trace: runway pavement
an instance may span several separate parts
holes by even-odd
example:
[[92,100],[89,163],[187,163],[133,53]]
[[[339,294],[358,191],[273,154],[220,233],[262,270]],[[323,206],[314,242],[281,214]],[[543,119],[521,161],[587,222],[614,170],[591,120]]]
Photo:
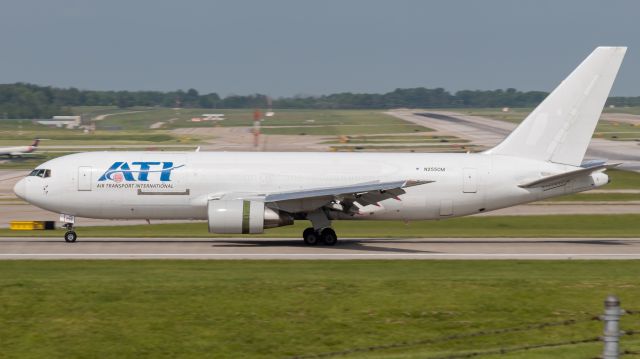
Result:
[[303,245],[302,240],[278,238],[270,239],[201,239],[179,238],[160,239],[120,238],[81,238],[75,243],[66,243],[60,238],[1,238],[0,243],[0,260],[31,259],[195,259],[324,260],[359,259],[391,259],[452,260],[516,259],[555,260],[580,259],[640,259],[640,238],[609,238],[605,239],[589,238],[426,238],[400,239],[343,239],[335,247]]
[[[392,116],[445,133],[469,140],[473,144],[485,148],[490,148],[496,145],[518,126],[513,123],[502,121],[480,116],[472,116],[450,111],[404,110],[392,110],[385,112]],[[614,162],[623,162],[621,168],[634,171],[640,171],[640,144],[634,141],[612,141],[600,138],[596,138],[591,140],[586,156],[587,158],[604,159]],[[628,121],[637,121],[639,116],[625,116],[620,117]]]

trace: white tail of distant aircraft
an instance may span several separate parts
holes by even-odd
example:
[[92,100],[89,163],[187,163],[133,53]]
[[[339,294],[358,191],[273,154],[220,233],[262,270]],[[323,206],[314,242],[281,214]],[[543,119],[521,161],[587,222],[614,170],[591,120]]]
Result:
[[0,156],[6,156],[10,158],[15,157],[20,157],[26,154],[33,153],[37,149],[40,139],[35,139],[33,143],[29,146],[24,146],[8,147],[0,148]]
[[626,50],[622,47],[599,47],[562,82],[501,144],[486,152],[473,154],[356,153],[158,152],[100,152],[69,155],[46,162],[16,184],[14,191],[20,197],[42,208],[63,214],[68,230],[64,239],[72,243],[78,237],[72,229],[75,216],[116,219],[199,219],[208,221],[210,233],[262,233],[264,229],[292,224],[294,220],[307,219],[313,224],[301,235],[307,244],[335,244],[338,236],[331,228],[331,220],[417,220],[442,219],[474,214],[557,196],[589,190],[609,183],[605,163],[581,164],[591,137]]

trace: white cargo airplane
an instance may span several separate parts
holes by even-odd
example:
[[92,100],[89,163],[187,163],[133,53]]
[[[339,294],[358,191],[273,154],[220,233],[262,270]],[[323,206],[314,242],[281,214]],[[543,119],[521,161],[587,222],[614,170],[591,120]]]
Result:
[[331,220],[431,220],[470,215],[562,195],[589,190],[609,183],[605,171],[610,165],[582,160],[625,53],[626,47],[597,47],[499,146],[482,153],[449,154],[391,153],[336,153],[182,152],[96,152],[68,155],[45,162],[16,184],[14,190],[19,197],[41,208],[62,214],[67,230],[64,239],[73,243],[77,237],[73,229],[75,217],[115,219],[207,219],[210,233],[262,234],[263,229],[289,225],[296,220],[308,219],[313,224],[301,234],[305,243],[335,245],[338,236],[331,228]]
[[29,146],[24,146],[8,147],[0,148],[0,156],[6,156],[9,158],[15,157],[19,157],[23,155],[33,153],[38,146],[40,139],[35,139],[33,143]]

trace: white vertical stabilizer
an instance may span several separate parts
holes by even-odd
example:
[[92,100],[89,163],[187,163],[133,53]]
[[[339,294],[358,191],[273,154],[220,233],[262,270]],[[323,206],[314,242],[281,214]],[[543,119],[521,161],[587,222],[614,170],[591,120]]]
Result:
[[626,47],[598,47],[552,92],[544,100],[506,139],[486,153],[524,157],[577,166],[581,164],[597,123],[626,51]]

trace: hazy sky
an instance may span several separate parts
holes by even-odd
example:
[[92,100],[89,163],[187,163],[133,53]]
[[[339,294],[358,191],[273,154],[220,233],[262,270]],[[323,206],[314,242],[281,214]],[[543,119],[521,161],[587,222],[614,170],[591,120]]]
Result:
[[202,92],[217,92],[222,95],[264,93],[277,97],[301,94],[323,94],[343,91],[362,92],[384,92],[407,87],[443,87],[451,91],[463,89],[491,89],[513,87],[523,90],[550,90],[598,45],[627,45],[629,49],[613,91],[613,95],[640,96],[640,1],[542,0],[529,1],[507,0],[430,1],[420,0],[315,0],[232,0],[226,1],[204,0],[2,0],[0,8],[0,83],[22,82],[87,89],[169,90],[194,88]]

